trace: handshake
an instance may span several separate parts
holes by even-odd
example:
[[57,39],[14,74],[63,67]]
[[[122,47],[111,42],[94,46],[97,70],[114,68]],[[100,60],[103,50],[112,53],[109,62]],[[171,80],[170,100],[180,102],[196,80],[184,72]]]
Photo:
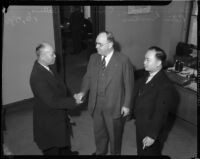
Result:
[[76,104],[82,104],[83,102],[83,98],[84,94],[81,92],[79,93],[73,95],[75,96],[73,96],[75,100]]

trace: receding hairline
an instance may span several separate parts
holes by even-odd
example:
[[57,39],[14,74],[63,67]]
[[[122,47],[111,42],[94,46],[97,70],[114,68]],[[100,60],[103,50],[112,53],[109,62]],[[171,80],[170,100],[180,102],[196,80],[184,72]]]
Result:
[[103,31],[99,33],[98,36],[99,37],[104,38],[105,36],[106,41],[111,42],[114,44],[114,37],[112,33],[108,31]]
[[53,48],[51,44],[46,42],[42,42],[44,43],[40,43],[36,48],[36,53],[37,57],[39,57],[41,53],[41,49],[42,50],[49,47],[52,48]]

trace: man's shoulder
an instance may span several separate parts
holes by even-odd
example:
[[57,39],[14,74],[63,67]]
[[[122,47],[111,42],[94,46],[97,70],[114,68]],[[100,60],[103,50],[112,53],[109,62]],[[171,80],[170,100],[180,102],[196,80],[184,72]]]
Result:
[[32,69],[31,76],[32,78],[36,78],[44,76],[44,69],[42,65],[40,65],[36,60],[35,62]]
[[125,54],[120,52],[114,52],[114,53],[118,60],[122,62],[123,63],[130,63],[129,57]]
[[114,53],[119,57],[123,59],[128,59],[128,56],[125,54],[121,52],[115,51]]
[[169,87],[169,88],[173,87],[173,84],[171,80],[169,79],[164,70],[161,70],[160,75],[158,79],[160,83],[160,88],[165,87]]
[[90,60],[93,60],[99,58],[101,56],[97,53],[93,53],[92,55],[91,53]]
[[37,72],[39,65],[39,64],[36,60],[33,65],[32,71],[32,75],[34,72]]

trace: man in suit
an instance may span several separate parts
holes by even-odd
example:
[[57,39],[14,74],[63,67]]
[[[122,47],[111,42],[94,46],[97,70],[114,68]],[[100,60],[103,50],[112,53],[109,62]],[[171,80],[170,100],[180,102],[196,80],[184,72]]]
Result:
[[125,118],[129,113],[129,109],[131,105],[132,98],[133,84],[133,68],[127,56],[121,53],[115,51],[113,47],[114,43],[114,39],[112,33],[105,31],[99,34],[96,39],[96,44],[97,54],[92,54],[87,67],[87,71],[83,78],[81,89],[80,93],[75,95],[76,100],[77,98],[77,103],[80,103],[87,94],[89,92],[88,108],[93,118],[93,124],[95,140],[96,148],[96,152],[92,155],[106,155],[108,151],[108,144],[110,141],[110,153],[113,155],[120,155],[121,153],[122,137]]
[[67,87],[65,87],[64,81],[60,78],[56,71],[50,68],[54,63],[56,58],[53,47],[47,43],[43,43],[38,45],[36,49],[37,60],[35,62],[31,73],[30,80],[30,85],[34,96],[33,119],[33,128],[34,140],[42,151],[44,155],[74,155],[79,153],[76,151],[71,151],[70,144],[70,135],[71,129],[69,121],[67,114],[67,109],[73,109],[75,104],[74,100]]
[[138,155],[161,155],[161,149],[162,149],[164,129],[165,127],[168,114],[173,103],[173,99],[175,91],[172,84],[168,78],[163,70],[163,64],[166,58],[165,52],[161,49],[157,47],[153,46],[154,47],[150,47],[145,55],[144,66],[146,72],[145,73],[144,77],[140,79],[136,85],[134,92],[134,112],[136,127],[137,151]]
[[71,14],[70,19],[70,27],[71,33],[73,44],[73,51],[75,51],[71,54],[76,54],[80,53],[81,49],[82,49],[81,44],[81,35],[83,30],[81,29],[83,29],[84,19],[83,13],[81,11],[80,6],[75,6],[74,9],[75,11]]

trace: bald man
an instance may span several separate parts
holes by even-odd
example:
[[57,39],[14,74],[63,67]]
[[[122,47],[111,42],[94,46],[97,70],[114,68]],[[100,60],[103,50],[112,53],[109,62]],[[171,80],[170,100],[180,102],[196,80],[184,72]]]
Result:
[[86,96],[89,91],[89,99],[88,108],[93,118],[93,124],[95,140],[96,148],[96,152],[92,155],[106,155],[108,152],[108,145],[110,142],[110,154],[115,155],[120,155],[121,153],[122,137],[125,118],[129,115],[129,109],[131,105],[131,100],[134,80],[133,75],[133,68],[127,56],[114,50],[113,46],[114,44],[114,36],[109,32],[106,31],[99,33],[96,39],[96,45],[97,53],[92,55],[91,56],[87,67],[87,71],[83,78],[81,89],[79,94],[76,94],[77,103],[81,103]]
[[71,95],[69,89],[65,85],[63,80],[59,76],[55,71],[49,67],[54,64],[56,56],[53,48],[50,44],[46,43],[41,43],[43,44],[38,45],[36,49],[36,53],[37,59],[34,64],[31,74],[30,79],[30,85],[34,96],[33,119],[33,130],[34,140],[42,151],[44,155],[75,155],[79,153],[76,151],[71,151],[70,144],[70,135],[71,129],[67,112],[68,109],[73,109],[75,106],[75,101]]

